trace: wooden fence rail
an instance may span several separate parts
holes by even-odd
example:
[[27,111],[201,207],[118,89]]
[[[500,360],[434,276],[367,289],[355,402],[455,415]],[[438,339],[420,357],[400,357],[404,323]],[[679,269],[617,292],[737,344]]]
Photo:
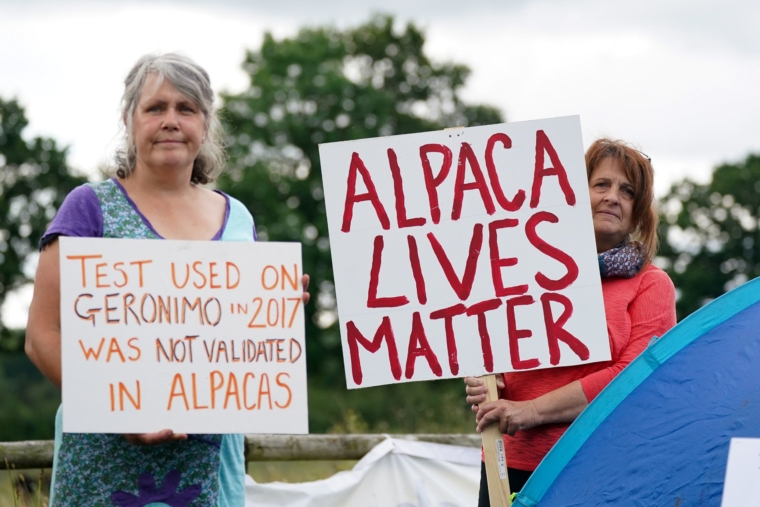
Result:
[[[384,439],[385,435],[369,434],[339,435],[335,434],[313,435],[246,435],[246,447],[245,451],[246,461],[287,461],[310,460],[358,460]],[[6,465],[13,469],[26,469],[51,468],[53,457],[53,441],[24,441],[0,443],[0,469],[5,469]],[[473,447],[481,447],[481,436],[476,434],[404,434],[391,436],[395,438]]]

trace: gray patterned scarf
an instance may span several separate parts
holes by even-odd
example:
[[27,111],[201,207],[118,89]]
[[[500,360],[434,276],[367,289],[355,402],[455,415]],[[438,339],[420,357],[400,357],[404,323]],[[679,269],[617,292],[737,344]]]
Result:
[[637,274],[643,265],[646,257],[642,243],[631,241],[627,236],[626,239],[614,247],[598,255],[598,260],[601,277],[615,277],[632,278]]

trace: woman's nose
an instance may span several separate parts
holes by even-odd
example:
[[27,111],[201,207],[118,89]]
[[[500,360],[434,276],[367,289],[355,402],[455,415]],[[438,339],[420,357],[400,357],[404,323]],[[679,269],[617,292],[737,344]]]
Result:
[[166,112],[164,118],[162,126],[163,129],[176,129],[178,124],[177,119],[177,115],[173,108],[169,108]]
[[604,200],[612,204],[616,204],[619,203],[619,191],[616,189],[611,189],[605,196]]

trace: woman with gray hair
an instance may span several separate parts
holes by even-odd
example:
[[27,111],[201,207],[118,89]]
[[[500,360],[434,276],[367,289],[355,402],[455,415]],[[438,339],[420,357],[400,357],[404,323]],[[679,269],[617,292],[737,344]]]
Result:
[[[125,146],[117,153],[115,177],[102,182],[82,185],[69,194],[40,242],[41,251],[26,335],[26,353],[48,379],[61,386],[61,344],[59,259],[58,236],[160,239],[255,241],[253,218],[238,200],[200,186],[212,182],[224,164],[223,132],[213,107],[214,96],[207,73],[190,59],[177,54],[142,57],[126,77],[121,116],[125,126]],[[243,506],[245,466],[242,435],[178,435],[168,429],[150,434],[131,435],[62,433],[60,409],[56,419],[55,457],[50,505],[110,505],[137,507],[152,504],[222,506]]]

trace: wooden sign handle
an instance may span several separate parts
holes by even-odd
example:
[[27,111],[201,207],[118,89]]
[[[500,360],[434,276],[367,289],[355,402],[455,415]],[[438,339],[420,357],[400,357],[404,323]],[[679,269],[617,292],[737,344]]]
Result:
[[[491,507],[507,507],[511,506],[510,497],[510,489],[507,471],[506,455],[503,436],[495,422],[484,429],[481,435],[485,458],[486,475],[487,479]],[[494,374],[481,377],[488,389],[486,402],[496,401],[498,397],[496,378]]]

